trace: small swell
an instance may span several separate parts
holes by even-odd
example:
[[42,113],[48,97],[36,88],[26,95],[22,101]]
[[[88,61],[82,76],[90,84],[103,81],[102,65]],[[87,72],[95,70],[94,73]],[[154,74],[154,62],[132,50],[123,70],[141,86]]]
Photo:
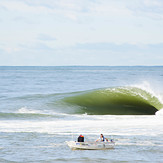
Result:
[[33,119],[37,118],[46,117],[50,117],[50,115],[43,114],[33,113],[8,113],[0,112],[0,118],[3,119],[3,118],[6,119],[6,118],[9,119],[13,119],[17,118],[20,119],[24,119],[29,118],[27,119],[31,118],[31,119],[35,118]]

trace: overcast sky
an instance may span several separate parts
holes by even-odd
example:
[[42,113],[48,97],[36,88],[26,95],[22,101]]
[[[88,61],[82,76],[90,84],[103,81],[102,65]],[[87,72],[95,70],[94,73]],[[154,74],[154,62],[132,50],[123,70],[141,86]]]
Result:
[[39,66],[39,65],[46,66],[81,65],[106,65],[110,66],[121,65],[163,65],[163,0],[0,0],[0,65],[11,65],[28,66],[32,65]]

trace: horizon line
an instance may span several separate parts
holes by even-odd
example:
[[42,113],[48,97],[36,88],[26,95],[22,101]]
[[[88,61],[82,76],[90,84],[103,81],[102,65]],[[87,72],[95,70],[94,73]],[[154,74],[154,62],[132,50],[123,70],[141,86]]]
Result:
[[44,65],[0,65],[0,67],[162,67],[163,65],[48,65],[50,66]]

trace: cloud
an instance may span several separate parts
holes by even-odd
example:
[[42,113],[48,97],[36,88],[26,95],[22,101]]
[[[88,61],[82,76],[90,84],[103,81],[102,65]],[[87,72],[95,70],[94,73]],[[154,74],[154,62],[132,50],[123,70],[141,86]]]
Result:
[[147,17],[153,19],[160,20],[158,19],[163,19],[163,1],[161,0],[154,0],[156,1],[150,0],[136,0],[134,4],[130,3],[132,4],[128,4],[128,8],[134,13],[134,15],[139,16],[143,17],[141,16]]
[[41,53],[39,52],[44,53],[46,52],[47,53],[51,52],[55,50],[55,48],[53,48],[47,45],[46,43],[42,42],[37,42],[34,44],[35,43],[29,44],[31,43],[27,44],[23,44],[25,43],[19,44],[19,46],[18,47],[22,49],[22,53],[24,51],[28,51],[29,52],[30,51],[32,53],[36,51],[40,51],[38,52]]
[[6,11],[8,9],[3,5],[2,4],[0,1],[0,10],[3,11],[1,10]]
[[33,13],[37,14],[42,13],[52,13],[53,11],[52,9],[48,8],[45,6],[31,6],[26,3],[23,1],[17,1],[19,0],[15,1],[16,0],[11,1],[5,0],[7,1],[0,1],[0,6],[8,10],[9,11],[14,11],[23,13],[27,12],[25,13]]
[[94,4],[93,8],[91,8],[91,12],[97,15],[108,16],[115,16],[113,17],[121,16],[119,17],[124,16],[131,15],[131,11],[122,3],[119,2],[121,1],[108,1],[104,0],[106,1],[101,1],[101,3],[98,3]]
[[71,1],[64,0],[56,1],[50,0],[46,1],[42,0],[34,0],[36,1],[30,0],[14,0],[12,1],[7,0],[3,1],[0,1],[0,5],[1,7],[6,9],[9,11],[14,11],[24,13],[30,13],[43,15],[44,14],[56,14],[72,20],[77,20],[77,18],[80,13],[87,12],[89,9],[89,7],[92,2],[93,1],[89,1],[85,0],[83,1],[69,0]]
[[[38,42],[35,44],[21,44],[15,49],[8,49],[13,51],[6,51],[8,50],[3,51],[3,55],[1,55],[1,59],[0,64],[3,65],[5,64],[10,65],[108,65],[112,66],[119,65],[161,65],[163,57],[162,52],[163,54],[163,44],[152,44],[146,45],[142,44],[138,45],[126,44],[119,44],[121,45],[110,43],[95,43],[77,44],[73,46],[65,48],[52,48],[45,43]],[[16,50],[19,48],[19,51]],[[1,54],[1,49],[0,52]]]
[[[140,56],[150,56],[157,57],[162,56],[163,52],[163,43],[157,44],[130,44],[126,43],[122,44],[108,43],[87,43],[85,44],[75,44],[77,45],[71,48],[76,49],[77,49],[89,51],[95,51],[99,53],[99,55],[104,52],[110,54],[110,53],[114,54],[118,54],[129,57],[130,56],[136,57],[133,55]],[[112,56],[115,57],[117,56]]]
[[1,55],[5,52],[3,48],[0,48],[0,55]]
[[0,44],[0,53],[3,54],[1,53],[6,54],[10,54],[16,52],[18,52],[22,50],[22,48],[18,46],[10,46],[4,43],[2,44]]
[[26,16],[17,16],[15,17],[11,20],[17,23],[23,23],[32,25],[33,24],[38,24],[38,21],[35,20],[35,21],[30,18],[29,18]]
[[45,41],[53,41],[57,40],[55,37],[47,35],[48,34],[39,34],[37,38],[38,40]]
[[60,0],[58,1],[50,0],[44,1],[46,0],[16,0],[8,1],[10,0],[6,0],[4,1],[0,1],[0,7],[6,9],[10,11],[14,11],[18,12],[25,13],[44,14],[56,14],[62,16],[71,20],[76,21],[83,16],[85,17],[102,15],[103,17],[106,16],[114,16],[114,17],[118,16],[122,17],[123,16],[131,16],[132,14],[137,15],[137,16],[142,15],[153,18],[162,19],[163,17],[163,1],[161,0],[133,0],[129,4],[127,0],[121,1],[112,1],[102,0],[104,1],[96,0],[97,1],[89,0],[81,0],[83,1],[75,0]]

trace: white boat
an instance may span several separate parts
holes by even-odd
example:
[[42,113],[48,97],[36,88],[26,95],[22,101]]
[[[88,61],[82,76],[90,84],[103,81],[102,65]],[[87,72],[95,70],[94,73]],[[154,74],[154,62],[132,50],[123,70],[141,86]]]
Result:
[[85,150],[99,150],[112,149],[114,148],[115,144],[114,142],[82,142],[70,141],[66,141],[67,145],[73,150],[78,150],[76,149]]

